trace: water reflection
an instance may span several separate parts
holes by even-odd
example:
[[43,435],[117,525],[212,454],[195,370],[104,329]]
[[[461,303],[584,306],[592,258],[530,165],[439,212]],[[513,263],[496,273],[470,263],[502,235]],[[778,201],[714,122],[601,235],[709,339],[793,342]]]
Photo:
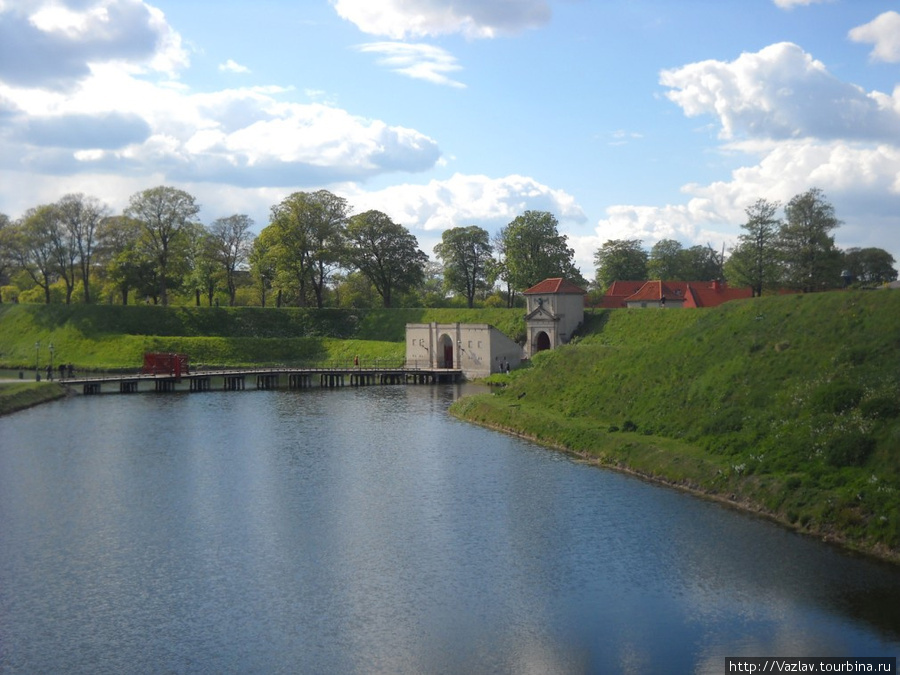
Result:
[[631,478],[575,464],[561,455],[451,419],[443,413],[459,387],[402,386],[361,389],[79,397],[0,419],[0,672],[38,672],[592,673],[721,672],[726,655],[895,655],[900,645],[900,574],[896,568],[853,557],[756,519]]

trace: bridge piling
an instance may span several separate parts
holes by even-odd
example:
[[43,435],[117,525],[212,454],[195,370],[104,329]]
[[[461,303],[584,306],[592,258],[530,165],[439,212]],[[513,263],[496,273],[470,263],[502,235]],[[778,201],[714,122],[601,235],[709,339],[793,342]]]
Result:
[[211,387],[211,377],[196,377],[190,379],[190,392],[196,392],[209,391]]
[[223,390],[232,391],[244,390],[245,386],[245,377],[242,373],[238,375],[225,375],[223,378]]
[[345,383],[344,380],[344,375],[340,373],[328,372],[330,373],[323,373],[320,377],[320,386],[330,388],[343,387]]
[[312,381],[311,376],[307,373],[290,373],[288,381],[289,389],[293,390],[310,388],[312,385]]
[[138,380],[124,380],[119,383],[119,389],[120,393],[138,393]]
[[167,393],[175,391],[176,383],[176,379],[155,379],[155,391]]
[[256,380],[256,388],[261,389],[268,390],[277,388],[279,379],[277,373],[265,373],[263,374],[258,374]]

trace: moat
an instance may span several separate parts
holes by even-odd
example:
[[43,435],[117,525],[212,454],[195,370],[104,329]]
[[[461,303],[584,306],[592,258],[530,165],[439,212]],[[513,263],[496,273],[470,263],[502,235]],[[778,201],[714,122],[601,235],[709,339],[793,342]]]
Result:
[[753,517],[633,478],[580,464],[561,454],[453,419],[445,411],[465,384],[327,389],[77,396],[0,419],[0,672],[135,673],[720,673],[726,656],[893,656],[900,652],[900,569],[847,553]]

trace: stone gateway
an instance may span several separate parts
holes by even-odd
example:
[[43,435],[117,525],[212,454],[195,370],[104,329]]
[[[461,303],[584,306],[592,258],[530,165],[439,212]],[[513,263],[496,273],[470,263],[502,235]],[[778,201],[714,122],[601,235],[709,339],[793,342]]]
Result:
[[524,348],[490,324],[439,323],[406,324],[406,363],[408,367],[460,369],[466,378],[482,378],[494,373],[506,372],[519,366],[522,361],[545,349],[551,349],[568,342],[584,318],[584,290],[562,278],[550,278],[523,292],[527,302],[526,329],[526,343]]

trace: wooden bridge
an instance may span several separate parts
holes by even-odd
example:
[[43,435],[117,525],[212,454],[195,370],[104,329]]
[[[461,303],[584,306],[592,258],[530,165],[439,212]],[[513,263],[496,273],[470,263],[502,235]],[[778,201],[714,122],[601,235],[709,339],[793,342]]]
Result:
[[101,376],[73,377],[58,380],[64,385],[81,388],[83,394],[118,393],[135,393],[143,391],[170,392],[181,391],[200,392],[212,390],[214,380],[221,390],[232,391],[246,390],[248,382],[257,389],[277,389],[286,387],[293,390],[317,387],[322,388],[400,384],[457,383],[462,377],[461,369],[423,367],[413,364],[364,366],[326,365],[306,367],[282,367],[223,369],[201,369],[176,376],[172,374],[113,374]]

